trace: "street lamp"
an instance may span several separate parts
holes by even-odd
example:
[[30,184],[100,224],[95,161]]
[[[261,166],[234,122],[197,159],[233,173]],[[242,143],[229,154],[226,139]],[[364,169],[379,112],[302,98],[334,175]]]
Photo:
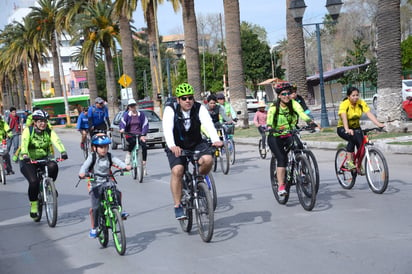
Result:
[[[303,28],[303,26],[316,25],[316,32],[318,55],[319,79],[321,102],[321,127],[329,127],[329,121],[326,106],[325,94],[324,87],[323,66],[321,50],[320,31],[320,25],[324,24],[326,23],[314,23],[310,24],[300,24]],[[297,23],[301,23],[306,7],[304,0],[292,0],[289,8],[291,11],[291,13]],[[326,7],[332,18],[335,22],[338,19],[341,8],[343,4],[341,0],[327,0]]]
[[272,46],[270,50],[271,58],[272,74],[272,78],[275,78],[276,74],[276,68],[277,64],[276,55],[276,51],[279,46],[279,44],[276,44]]

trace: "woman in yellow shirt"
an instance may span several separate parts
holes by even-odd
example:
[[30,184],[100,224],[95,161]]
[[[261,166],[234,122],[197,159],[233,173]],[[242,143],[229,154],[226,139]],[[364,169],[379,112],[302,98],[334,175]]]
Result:
[[356,145],[357,150],[362,142],[363,138],[363,134],[360,127],[360,119],[363,113],[378,127],[383,128],[384,124],[379,122],[373,113],[371,112],[369,107],[365,101],[359,98],[359,90],[355,87],[349,87],[347,90],[347,97],[342,102],[339,107],[338,116],[339,114],[339,119],[337,127],[337,134],[343,139],[348,141],[347,148],[346,146],[348,160],[346,164],[348,168],[352,169],[356,168],[353,162],[352,154]]

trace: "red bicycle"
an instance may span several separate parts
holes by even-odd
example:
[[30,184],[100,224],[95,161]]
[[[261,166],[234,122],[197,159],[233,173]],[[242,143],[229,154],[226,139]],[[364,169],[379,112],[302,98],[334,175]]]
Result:
[[355,169],[349,169],[346,165],[347,160],[348,162],[346,148],[339,148],[335,156],[335,167],[336,175],[341,186],[345,189],[351,189],[355,183],[357,175],[366,175],[366,177],[369,187],[374,193],[381,194],[387,189],[389,174],[387,162],[382,152],[377,148],[374,145],[369,138],[368,133],[374,131],[382,131],[382,128],[371,128],[362,130],[363,135],[363,142],[357,152],[352,154],[352,158],[356,167]]

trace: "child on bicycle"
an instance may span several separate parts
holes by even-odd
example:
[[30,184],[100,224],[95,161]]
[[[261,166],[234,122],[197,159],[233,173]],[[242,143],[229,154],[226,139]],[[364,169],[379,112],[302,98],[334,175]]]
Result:
[[258,104],[258,111],[255,113],[253,121],[258,130],[261,135],[262,141],[262,149],[266,149],[266,132],[265,134],[266,128],[267,117],[266,104],[262,101],[261,100]]
[[354,163],[353,164],[352,154],[355,148],[359,149],[363,139],[363,134],[360,127],[360,119],[363,113],[378,127],[383,128],[384,124],[379,122],[373,113],[371,112],[369,107],[365,101],[359,98],[359,90],[355,87],[349,87],[347,90],[347,96],[340,104],[338,113],[339,117],[337,128],[337,134],[342,138],[348,142],[346,149],[347,149],[347,158],[346,167],[350,169],[355,169],[356,167]]
[[[81,167],[79,173],[79,178],[84,179],[88,174],[86,173],[93,172],[94,174],[109,175],[111,172],[111,166],[113,165],[120,168],[130,170],[131,166],[126,164],[116,157],[112,157],[108,151],[111,140],[106,134],[98,133],[92,137],[91,146],[93,151],[88,157]],[[98,222],[98,217],[96,213],[100,205],[101,197],[101,190],[103,185],[106,181],[106,177],[95,176],[93,181],[89,180],[88,185],[89,193],[91,200],[91,208],[89,212],[91,220],[91,228],[89,234],[89,238],[97,238],[97,233],[96,229]],[[122,218],[126,219],[129,214],[125,212],[122,212]],[[119,190],[117,193],[118,199],[121,205],[121,194]]]
[[80,132],[81,136],[81,141],[80,146],[83,151],[84,148],[84,144],[86,140],[88,132],[89,126],[88,121],[88,117],[87,115],[88,111],[88,107],[84,107],[82,111],[78,117],[76,128]]

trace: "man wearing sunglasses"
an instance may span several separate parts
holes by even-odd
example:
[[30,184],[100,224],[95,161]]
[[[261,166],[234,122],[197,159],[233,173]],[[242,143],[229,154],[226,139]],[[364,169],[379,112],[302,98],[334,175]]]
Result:
[[296,100],[291,99],[290,94],[292,90],[292,86],[288,83],[280,83],[275,86],[275,90],[278,96],[276,102],[269,108],[267,116],[267,125],[268,129],[274,129],[275,131],[268,135],[268,143],[271,150],[277,160],[277,164],[278,194],[280,196],[288,195],[285,189],[285,177],[287,161],[287,153],[285,149],[292,141],[292,136],[289,132],[297,126],[298,117],[302,119],[313,127],[318,127],[304,111],[300,104]]
[[108,108],[104,105],[104,101],[101,97],[97,97],[95,100],[95,105],[91,107],[89,107],[87,116],[88,116],[89,129],[91,137],[97,132],[102,132],[106,133],[106,132],[110,125],[109,115],[108,112]]
[[181,156],[182,149],[205,151],[199,160],[200,168],[200,174],[205,175],[209,173],[212,167],[213,159],[211,153],[207,151],[209,144],[202,138],[201,129],[202,125],[208,133],[212,141],[212,145],[218,147],[223,145],[218,136],[210,116],[206,108],[198,102],[194,102],[194,90],[192,86],[186,83],[182,83],[176,88],[175,95],[177,98],[177,102],[166,106],[163,115],[163,129],[167,146],[166,152],[171,170],[171,176],[170,183],[174,204],[175,216],[177,220],[185,219],[186,217],[181,204],[181,200],[182,186],[181,182],[183,175],[186,158]]

